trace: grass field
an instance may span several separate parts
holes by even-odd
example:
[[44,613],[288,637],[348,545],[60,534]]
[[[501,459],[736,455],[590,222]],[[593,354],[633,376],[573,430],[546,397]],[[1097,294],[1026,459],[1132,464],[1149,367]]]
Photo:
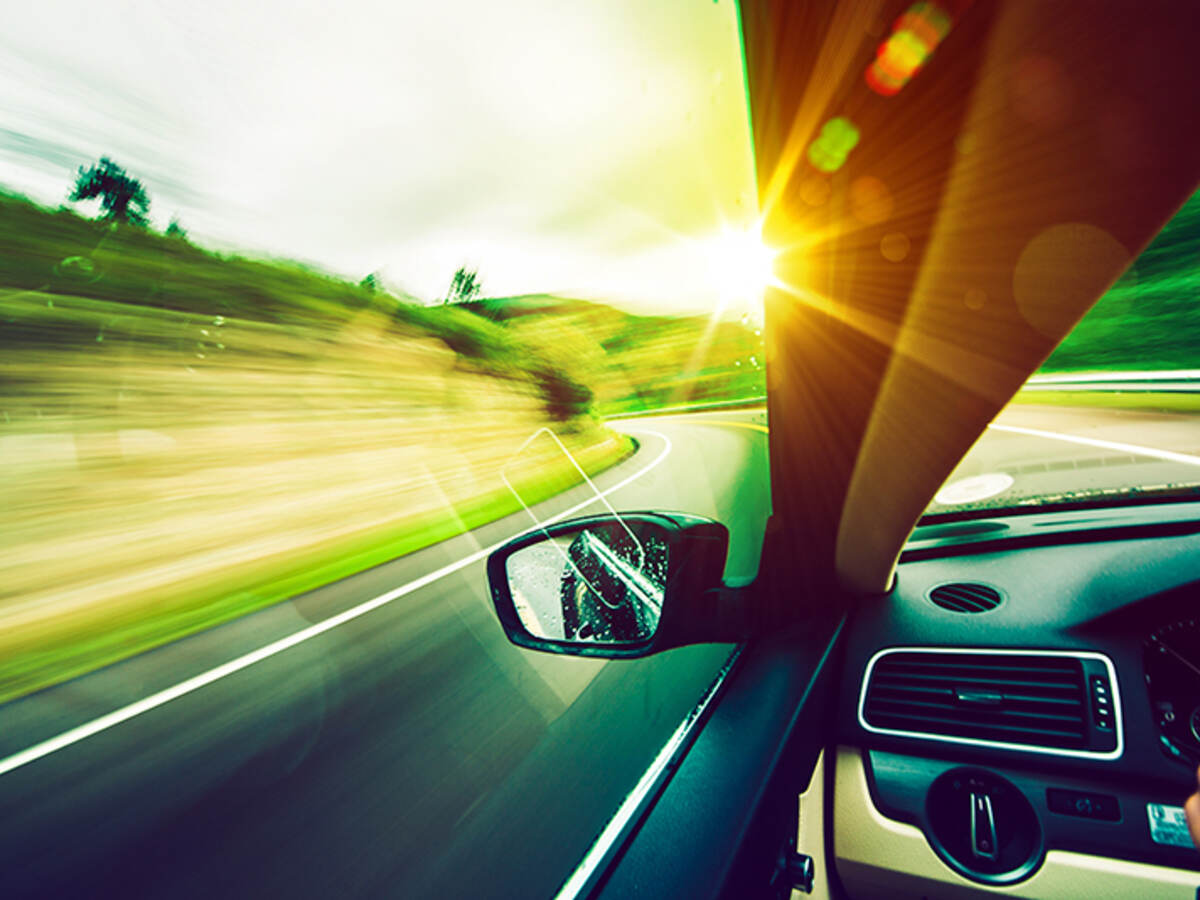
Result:
[[1200,414],[1200,394],[1169,392],[1125,392],[1073,391],[1024,391],[1018,393],[1012,403],[1057,406],[1075,406],[1171,413]]
[[[331,583],[517,512],[522,507],[506,486],[492,487],[474,495],[452,501],[444,496],[444,505],[334,533],[311,531],[309,540],[287,540],[295,534],[285,531],[270,553],[226,561],[209,556],[210,565],[189,567],[186,560],[170,564],[171,579],[142,590],[95,592],[69,602],[46,597],[35,604],[0,611],[0,703]],[[536,477],[516,482],[523,499],[531,505],[567,489],[580,481],[574,467],[561,461],[541,468]],[[577,453],[576,458],[592,475],[616,463],[633,450],[627,439],[613,439]],[[197,542],[195,534],[176,542],[180,551]]]
[[1187,202],[1139,256],[1125,274],[1086,315],[1042,367],[1043,372],[1122,370],[1200,369],[1200,316],[1195,312],[1200,295],[1200,192]]
[[[591,413],[592,393],[540,342],[458,307],[423,307],[405,298],[363,288],[295,264],[224,256],[138,228],[114,228],[0,193],[0,454],[6,473],[0,491],[0,701],[7,700],[268,605],[453,536],[520,508],[499,475],[516,449],[537,429],[550,426],[589,473],[608,467],[631,452],[631,442],[608,431]],[[561,491],[577,476],[568,461],[541,451],[518,465],[520,490],[533,501]]]
[[[500,475],[529,434],[550,425],[586,471],[598,472],[627,455],[632,446],[587,415],[562,421],[549,413],[541,384],[519,372],[504,378],[472,364],[441,342],[412,329],[396,330],[388,317],[364,311],[341,326],[284,324],[125,306],[106,300],[24,291],[0,296],[0,315],[9,327],[40,339],[11,342],[0,358],[0,453],[7,475],[0,489],[0,701],[8,700],[422,548],[520,509]],[[515,476],[528,502],[559,493],[578,477],[567,459],[541,449],[518,460]]]

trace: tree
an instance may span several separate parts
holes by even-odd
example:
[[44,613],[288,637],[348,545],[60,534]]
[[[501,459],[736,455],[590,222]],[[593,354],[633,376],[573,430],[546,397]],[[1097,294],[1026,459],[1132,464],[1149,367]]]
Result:
[[186,231],[179,222],[177,218],[173,218],[168,225],[165,232],[166,236],[186,240],[188,235]]
[[124,169],[105,156],[99,162],[86,169],[80,166],[74,187],[69,199],[73,201],[85,200],[101,197],[102,219],[142,226],[147,226],[150,201],[142,182],[126,173]]
[[359,282],[359,286],[373,293],[378,292],[381,288],[380,280],[377,273],[373,272],[368,274]]
[[448,304],[469,302],[478,296],[482,290],[482,284],[478,277],[478,270],[469,270],[463,265],[454,274],[448,295],[443,302]]

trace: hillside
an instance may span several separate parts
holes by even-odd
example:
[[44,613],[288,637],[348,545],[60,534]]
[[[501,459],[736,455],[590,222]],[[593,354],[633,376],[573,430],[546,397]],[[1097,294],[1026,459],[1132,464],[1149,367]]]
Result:
[[[0,287],[9,298],[24,290],[118,305],[83,304],[94,312],[76,319],[64,311],[30,317],[1,306],[0,348],[90,344],[104,321],[113,321],[126,340],[137,342],[149,317],[174,329],[172,341],[193,325],[199,327],[218,316],[225,320],[303,329],[319,342],[356,323],[375,321],[397,336],[425,336],[440,341],[456,354],[461,366],[526,384],[541,393],[552,417],[561,422],[589,411],[590,392],[567,372],[553,367],[539,347],[515,343],[511,333],[453,306],[425,307],[407,298],[368,290],[294,262],[257,260],[209,252],[185,240],[129,226],[116,227],[80,217],[70,210],[49,211],[21,197],[0,192]],[[160,345],[167,334],[150,327]],[[108,340],[117,337],[110,324]]]
[[552,427],[577,464],[593,474],[626,456],[632,444],[603,427],[591,413],[592,393],[545,349],[498,323],[454,307],[425,308],[294,264],[220,256],[180,240],[128,226],[114,228],[0,194],[0,455],[7,473],[0,490],[0,702],[377,565],[521,509],[509,483],[531,504],[579,480],[574,464],[549,438],[524,447],[530,436]]
[[1196,309],[1200,298],[1200,192],[1190,199],[1143,252],[1124,276],[1112,287],[1045,363],[1041,371],[1101,370],[1138,370],[1200,368],[1200,316]]
[[711,319],[704,316],[659,316],[631,314],[601,303],[546,295],[527,295],[476,301],[464,306],[491,321],[503,323],[516,335],[544,346],[553,361],[569,369],[594,392],[597,412],[613,414],[691,403],[760,397],[765,391],[762,336],[752,325]]

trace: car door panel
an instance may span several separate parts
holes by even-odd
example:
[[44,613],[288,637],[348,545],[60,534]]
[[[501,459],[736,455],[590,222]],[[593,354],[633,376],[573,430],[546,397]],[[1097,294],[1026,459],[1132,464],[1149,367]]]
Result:
[[845,615],[816,617],[749,645],[696,740],[613,867],[597,896],[608,898],[659,897],[769,896],[768,883],[780,845],[795,833],[796,798],[810,783],[825,739],[835,684],[835,660],[845,628]]

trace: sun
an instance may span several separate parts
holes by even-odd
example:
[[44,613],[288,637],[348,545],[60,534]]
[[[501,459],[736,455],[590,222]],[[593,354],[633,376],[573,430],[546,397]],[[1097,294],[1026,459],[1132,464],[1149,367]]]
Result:
[[766,289],[774,280],[774,265],[777,253],[763,241],[760,222],[745,227],[725,226],[720,233],[710,240],[705,250],[710,282],[720,297],[722,305],[740,304],[755,305],[759,304]]

